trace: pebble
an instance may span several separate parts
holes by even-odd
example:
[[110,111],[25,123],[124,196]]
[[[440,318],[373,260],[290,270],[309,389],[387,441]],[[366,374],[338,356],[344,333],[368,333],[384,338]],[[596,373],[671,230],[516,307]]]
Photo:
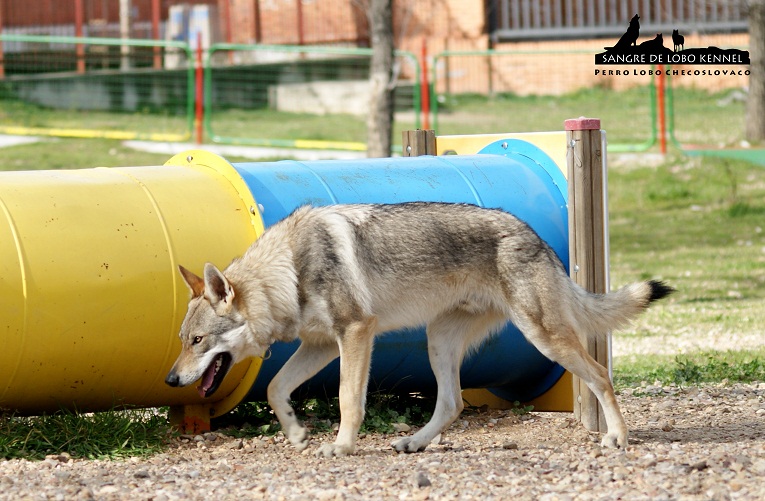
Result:
[[140,479],[149,478],[150,476],[149,472],[145,470],[140,470],[136,472],[135,472],[133,476],[138,479]]
[[407,424],[402,422],[393,422],[392,426],[396,432],[403,433],[407,433],[411,431],[411,427]]
[[666,421],[660,421],[659,426],[662,431],[667,432],[674,430],[674,424],[671,420],[669,421],[668,421],[664,420]]
[[165,452],[145,458],[106,461],[77,459],[65,454],[50,455],[41,461],[0,460],[0,499],[109,499],[164,500],[213,498],[228,499],[301,499],[346,500],[387,499],[518,499],[572,500],[587,499],[765,499],[765,427],[761,426],[765,384],[729,384],[684,388],[654,386],[656,390],[625,392],[617,396],[630,428],[630,443],[625,451],[601,448],[599,435],[588,432],[566,414],[533,412],[530,419],[509,419],[502,411],[464,412],[459,421],[421,454],[395,454],[389,446],[393,436],[369,433],[359,440],[356,456],[326,459],[313,457],[318,444],[335,439],[333,433],[311,436],[310,454],[301,454],[283,440],[283,436],[242,439],[216,433],[178,437]]
[[423,472],[417,472],[416,475],[415,482],[418,488],[430,487],[432,484],[430,480],[427,475]]

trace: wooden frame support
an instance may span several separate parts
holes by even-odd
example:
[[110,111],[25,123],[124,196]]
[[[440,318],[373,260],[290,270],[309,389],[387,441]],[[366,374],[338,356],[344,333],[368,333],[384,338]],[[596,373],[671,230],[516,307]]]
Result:
[[211,430],[211,419],[210,406],[202,404],[185,405],[170,406],[169,419],[170,424],[182,433],[191,434],[200,434]]
[[[608,258],[606,190],[607,183],[603,160],[603,143],[599,119],[583,118],[565,120],[567,146],[569,242],[570,275],[579,285],[594,293],[606,293],[608,288]],[[573,376],[574,415],[589,431],[606,432],[606,426],[603,412],[595,396],[578,377]],[[610,361],[608,340],[604,337],[600,340],[580,339],[590,355],[598,362],[609,368]]]
[[437,155],[435,131],[431,129],[427,130],[410,130],[402,132],[402,156],[407,157],[412,157],[426,155]]

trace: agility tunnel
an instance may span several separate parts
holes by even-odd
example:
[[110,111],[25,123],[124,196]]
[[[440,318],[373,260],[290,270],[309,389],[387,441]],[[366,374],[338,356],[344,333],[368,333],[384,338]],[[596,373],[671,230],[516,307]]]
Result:
[[[391,203],[410,201],[459,202],[504,209],[530,224],[568,265],[567,185],[559,165],[542,149],[524,140],[509,138],[489,142],[477,154],[337,161],[246,163],[231,164],[220,157],[197,149],[175,156],[162,166],[0,173],[0,307],[3,313],[0,328],[0,407],[24,415],[69,408],[92,412],[117,406],[199,406],[207,416],[221,416],[245,400],[264,400],[268,382],[296,348],[297,343],[273,345],[271,358],[245,361],[233,368],[213,399],[203,400],[194,388],[169,388],[163,381],[180,350],[178,333],[190,295],[177,270],[179,263],[200,275],[205,261],[224,267],[266,229],[304,204]],[[462,364],[461,377],[463,388],[486,388],[501,399],[527,401],[546,393],[562,377],[563,369],[538,353],[511,324]],[[435,381],[428,362],[424,329],[381,335],[375,343],[369,390],[435,392]],[[338,366],[336,361],[297,391],[322,395],[337,392]]]

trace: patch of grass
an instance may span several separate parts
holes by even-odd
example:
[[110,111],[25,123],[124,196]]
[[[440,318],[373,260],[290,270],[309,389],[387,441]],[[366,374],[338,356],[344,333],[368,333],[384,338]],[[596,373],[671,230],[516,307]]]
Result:
[[[648,85],[619,91],[597,86],[557,96],[520,96],[509,93],[497,93],[492,96],[472,94],[440,94],[437,117],[438,135],[561,130],[565,119],[581,116],[600,117],[611,144],[641,144],[651,139],[654,121],[651,100],[652,90]],[[336,114],[291,113],[265,109],[210,109],[209,116],[210,132],[221,137],[246,139],[295,140],[293,139],[366,142],[366,122],[363,116]],[[7,124],[30,127],[87,129],[105,131],[139,131],[143,134],[160,133],[182,134],[188,131],[189,123],[184,114],[160,113],[150,110],[132,113],[66,110],[54,110],[9,99],[1,99],[0,121]],[[737,91],[726,90],[714,93],[696,89],[677,88],[673,91],[675,135],[682,144],[699,144],[713,147],[738,144],[743,138],[745,113],[743,100],[730,98]],[[398,146],[401,142],[401,131],[415,128],[414,114],[408,111],[396,114],[392,140]]]
[[372,394],[368,401],[365,419],[361,429],[367,433],[390,433],[394,432],[393,423],[405,423],[409,425],[422,426],[430,420],[435,406],[435,399],[430,397],[423,397],[415,395]]
[[146,456],[159,452],[164,448],[171,433],[171,429],[167,423],[167,416],[150,409],[148,410],[116,410],[87,414],[62,410],[53,414],[34,417],[21,417],[8,414],[0,414],[0,457],[7,459],[20,458],[39,460],[44,459],[47,455],[67,453],[73,458],[102,459],[117,459],[136,456]]
[[[561,130],[565,119],[583,116],[600,118],[611,144],[640,144],[650,139],[654,122],[651,101],[652,90],[649,86],[637,87],[626,90],[615,90],[596,86],[557,96],[542,96],[536,95],[520,96],[508,93],[500,93],[490,96],[470,94],[439,95],[438,135]],[[682,87],[673,89],[674,112],[671,116],[675,127],[675,136],[680,143],[715,147],[737,145],[744,139],[745,100],[733,98],[739,91],[730,89],[717,92]]]
[[765,206],[753,206],[746,202],[738,201],[733,203],[732,203],[728,209],[728,214],[731,218],[744,217],[752,215],[765,215]]
[[[424,426],[431,418],[435,407],[435,398],[422,396],[418,394],[401,395],[386,393],[373,393],[368,396],[365,417],[360,429],[360,433],[376,433],[389,434],[395,432],[394,423],[402,423],[418,427]],[[241,404],[227,416],[220,419],[216,423],[225,434],[238,437],[267,436],[280,432],[280,425],[266,402],[248,402]],[[311,398],[292,403],[298,417],[303,421],[313,434],[329,433],[333,424],[340,422],[340,408],[338,398],[323,397],[325,398]],[[530,413],[534,406],[515,401],[510,411],[520,416]],[[466,412],[482,412],[477,408],[466,408]]]
[[85,139],[45,138],[38,142],[2,148],[3,161],[0,166],[0,170],[40,170],[73,169],[100,167],[114,167],[162,165],[173,156],[167,155],[142,152],[124,146],[121,141],[102,139]]
[[521,416],[526,415],[530,413],[534,410],[534,405],[527,405],[522,403],[518,401],[514,401],[512,407],[510,411],[517,416]]
[[281,429],[273,412],[266,402],[241,402],[232,412],[213,421],[213,426],[228,435],[237,437],[270,436],[274,435]]
[[668,118],[674,122],[675,137],[681,144],[692,145],[709,145],[713,147],[736,146],[744,139],[746,98],[739,89],[729,89],[713,92],[691,87],[673,87],[668,98],[674,102],[674,111]]
[[765,349],[748,351],[702,352],[687,355],[665,356],[644,356],[628,361],[617,359],[614,365],[614,384],[617,389],[638,386],[645,383],[652,384],[657,380],[662,384],[672,384],[683,386],[705,383],[735,382],[748,383],[765,381]]
[[[42,138],[39,142],[0,148],[3,160],[0,164],[0,171],[23,170],[42,170],[75,169],[101,167],[162,166],[171,158],[174,154],[153,153],[136,150],[126,146],[120,140],[104,139]],[[233,163],[242,162],[252,162],[254,160],[232,156],[226,156],[226,160]],[[276,161],[284,158],[264,159],[260,161]]]
[[118,112],[87,110],[63,109],[54,109],[13,100],[2,99],[0,109],[0,121],[5,125],[40,128],[79,129],[102,131],[139,131],[144,134],[177,134],[182,135],[188,132],[189,124],[185,114],[159,113],[148,110],[133,112]]
[[[438,116],[438,135],[561,130],[566,119],[582,116],[599,117],[611,143],[642,143],[651,137],[650,87],[638,87],[624,91],[616,91],[598,88],[585,89],[560,96],[519,96],[511,94],[499,94],[492,97],[473,95],[463,95],[441,96],[444,106]],[[624,119],[625,110],[629,110],[629,120]]]
[[[422,426],[431,418],[436,399],[414,395],[402,395],[373,393],[368,396],[365,417],[360,430],[363,433],[393,433],[393,423],[405,423],[412,426]],[[230,415],[223,418],[217,423],[225,433],[237,436],[273,435],[280,430],[280,426],[268,404],[264,402],[247,402],[239,405]],[[292,403],[298,417],[306,424],[313,433],[325,433],[330,431],[332,424],[340,422],[340,405],[337,397],[326,397],[322,398],[310,398]]]
[[[320,114],[283,112],[267,109],[228,109],[224,110],[213,110],[209,118],[210,130],[205,130],[205,140],[210,141],[210,134],[231,139],[320,140],[367,143],[366,119],[362,116],[335,114],[324,115]],[[144,136],[152,134],[176,134],[181,136],[188,131],[185,117],[150,113],[122,113],[68,110],[54,110],[16,103],[6,107],[7,101],[0,100],[0,120],[3,124],[26,127],[52,129],[79,129],[99,131],[137,132]],[[401,145],[401,131],[414,129],[415,123],[413,118],[395,120],[392,141],[397,145]],[[410,113],[401,116],[414,116]]]
[[615,346],[621,337],[690,336],[701,338],[711,332],[759,336],[765,321],[765,202],[765,169],[743,161],[680,157],[672,158],[657,166],[633,166],[614,168],[609,171],[610,239],[612,288],[645,278],[662,278],[678,290],[669,299],[650,309],[629,328],[614,334]]

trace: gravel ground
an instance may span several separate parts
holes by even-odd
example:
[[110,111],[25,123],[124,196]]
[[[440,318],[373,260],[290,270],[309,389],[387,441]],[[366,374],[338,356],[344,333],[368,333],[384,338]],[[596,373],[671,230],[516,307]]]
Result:
[[715,385],[686,388],[649,386],[623,392],[619,397],[630,431],[630,446],[625,450],[601,450],[596,435],[588,433],[567,414],[535,413],[519,417],[505,411],[466,414],[443,435],[440,443],[419,454],[397,454],[387,446],[394,436],[368,435],[361,438],[357,456],[320,460],[312,455],[320,442],[333,439],[330,435],[315,436],[308,450],[298,454],[281,436],[238,439],[212,433],[195,437],[179,437],[168,451],[150,458],[121,461],[71,460],[67,455],[50,457],[41,462],[14,460],[0,462],[0,499],[258,499],[313,500],[362,499],[765,499],[765,383],[749,385]]

